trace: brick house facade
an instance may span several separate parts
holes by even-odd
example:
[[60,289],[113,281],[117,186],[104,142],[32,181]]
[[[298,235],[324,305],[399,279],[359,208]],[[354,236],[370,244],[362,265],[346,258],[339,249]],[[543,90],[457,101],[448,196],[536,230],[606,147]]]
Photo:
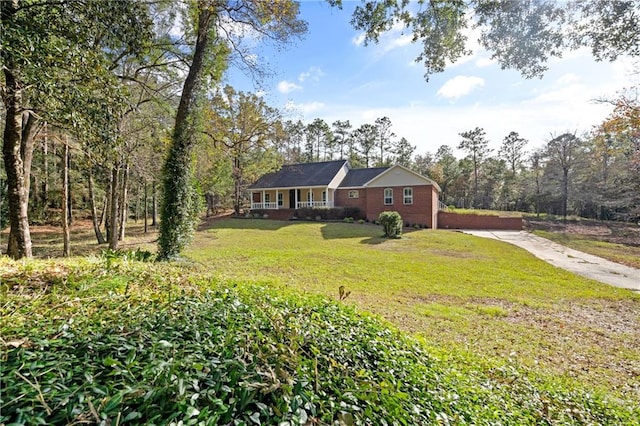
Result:
[[437,183],[400,165],[385,167],[361,169],[351,169],[346,160],[327,162],[286,165],[278,172],[265,175],[250,187],[251,197],[253,210],[279,210],[269,217],[279,218],[294,217],[296,208],[338,208],[357,207],[369,221],[376,220],[382,211],[397,211],[402,217],[405,223],[422,225],[431,228],[438,228],[438,197],[440,189]]

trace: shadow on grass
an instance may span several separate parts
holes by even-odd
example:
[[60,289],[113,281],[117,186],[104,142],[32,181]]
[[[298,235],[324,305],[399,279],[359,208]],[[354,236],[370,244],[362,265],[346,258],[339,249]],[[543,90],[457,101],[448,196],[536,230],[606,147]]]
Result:
[[373,237],[366,239],[363,240],[359,243],[363,244],[372,245],[376,245],[384,243],[388,239],[382,236],[377,236],[379,237]]
[[321,230],[322,237],[327,240],[334,239],[362,238],[369,237],[368,240],[375,239],[380,235],[380,228],[374,225],[368,224],[350,223],[336,222],[334,223],[325,223]]
[[228,215],[229,216],[210,218],[202,220],[198,227],[198,231],[205,231],[211,229],[249,229],[258,230],[275,231],[288,226],[294,225],[300,222],[292,221],[285,221],[266,219],[238,218]]

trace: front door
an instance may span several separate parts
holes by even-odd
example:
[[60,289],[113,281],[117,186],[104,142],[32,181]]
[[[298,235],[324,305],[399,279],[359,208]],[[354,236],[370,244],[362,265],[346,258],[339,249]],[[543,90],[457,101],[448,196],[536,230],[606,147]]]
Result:
[[294,209],[296,208],[295,203],[295,190],[293,189],[292,188],[289,192],[289,207],[290,209]]

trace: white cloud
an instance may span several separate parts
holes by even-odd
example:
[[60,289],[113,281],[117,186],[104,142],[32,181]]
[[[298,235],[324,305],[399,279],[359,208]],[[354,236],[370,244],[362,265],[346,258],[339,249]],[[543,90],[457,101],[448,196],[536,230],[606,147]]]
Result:
[[285,105],[284,109],[289,113],[296,112],[302,113],[304,115],[312,114],[324,109],[325,105],[324,103],[315,101],[304,103],[297,103],[289,99]]
[[491,58],[486,56],[481,56],[483,57],[479,57],[475,62],[475,65],[480,68],[482,68],[490,66],[497,63],[497,60]]
[[305,72],[300,73],[298,77],[299,82],[303,82],[307,80],[309,80],[317,82],[319,81],[321,77],[325,75],[323,71],[318,67],[312,66]]
[[478,88],[483,87],[485,82],[483,78],[472,76],[457,76],[444,83],[442,87],[438,90],[437,94],[442,97],[449,99],[456,99],[466,95]]
[[295,83],[284,80],[278,83],[277,88],[278,91],[283,94],[287,94],[293,91],[302,89],[302,86],[298,85]]
[[269,93],[264,90],[260,89],[255,92],[255,95],[260,98],[262,98],[268,95],[268,94]]
[[365,33],[359,33],[359,34],[353,37],[352,40],[351,40],[354,45],[359,47],[359,46],[363,45],[366,37]]
[[384,44],[384,51],[387,52],[399,47],[402,47],[408,45],[412,42],[413,36],[410,34],[401,34],[394,37],[388,39]]
[[557,81],[558,84],[563,85],[567,85],[578,82],[580,79],[580,77],[574,73],[569,73],[562,75]]
[[[413,40],[413,36],[410,30],[405,27],[402,23],[396,23],[387,31],[381,34],[378,43],[369,46],[373,53],[374,58],[378,60],[393,50],[407,46],[411,44]],[[352,38],[352,43],[358,47],[364,44],[365,37],[365,33],[361,33]]]

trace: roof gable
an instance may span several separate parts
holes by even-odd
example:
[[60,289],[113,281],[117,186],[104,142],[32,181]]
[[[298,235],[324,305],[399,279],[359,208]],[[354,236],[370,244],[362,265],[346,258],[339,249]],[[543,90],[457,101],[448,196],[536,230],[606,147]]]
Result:
[[441,190],[438,184],[434,181],[411,170],[401,165],[394,165],[376,176],[364,184],[364,186],[371,187],[403,186],[408,185],[432,185],[440,192]]
[[306,163],[285,165],[277,172],[267,174],[258,179],[249,189],[259,189],[278,188],[324,186],[328,186],[347,162],[346,160],[339,160],[337,161],[332,161],[313,163]]

